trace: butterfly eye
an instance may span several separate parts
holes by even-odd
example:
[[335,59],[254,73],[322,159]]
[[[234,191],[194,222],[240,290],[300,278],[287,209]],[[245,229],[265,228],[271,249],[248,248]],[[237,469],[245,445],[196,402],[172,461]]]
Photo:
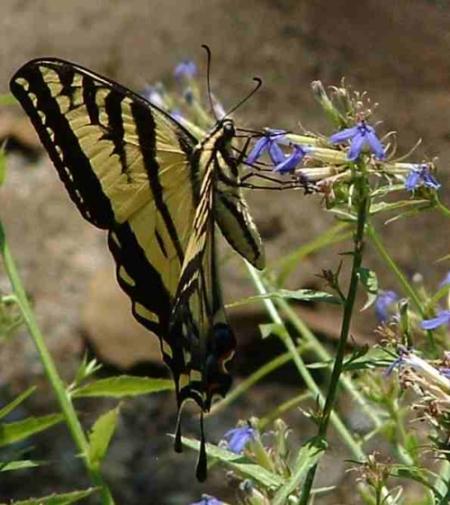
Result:
[[232,121],[230,120],[226,120],[228,121],[224,121],[223,125],[223,129],[226,134],[230,136],[234,136],[235,132],[234,125]]

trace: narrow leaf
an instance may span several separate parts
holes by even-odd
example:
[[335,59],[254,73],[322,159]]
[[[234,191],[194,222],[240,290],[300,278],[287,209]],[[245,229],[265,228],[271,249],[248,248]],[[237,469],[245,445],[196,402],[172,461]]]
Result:
[[285,335],[286,331],[286,330],[283,324],[275,323],[269,323],[265,324],[260,324],[259,327],[261,334],[262,339],[268,338],[269,336],[274,335],[280,336],[283,332]]
[[318,439],[314,439],[301,448],[297,457],[293,472],[290,478],[277,492],[271,502],[272,505],[284,505],[287,501],[288,497],[299,487],[306,474],[313,465],[317,464],[325,449],[325,444],[323,440]]
[[0,447],[6,445],[14,443],[27,438],[37,433],[41,432],[62,421],[64,417],[60,414],[53,414],[40,417],[30,417],[21,421],[9,423],[0,423]]
[[25,469],[30,468],[37,467],[43,464],[43,461],[25,460],[18,460],[2,463],[0,463],[0,472],[13,471]]
[[71,492],[62,494],[55,494],[39,498],[31,498],[26,500],[20,501],[14,501],[9,505],[68,505],[76,502],[88,497],[89,496],[98,491],[97,488],[88,488],[90,489],[75,491]]
[[290,290],[284,289],[281,289],[263,294],[248,297],[229,304],[227,304],[227,308],[235,307],[257,302],[266,299],[288,299],[306,302],[322,302],[334,304],[341,304],[341,301],[336,297],[328,293],[309,289]]
[[21,394],[7,405],[0,409],[0,419],[4,418],[6,416],[11,412],[25,400],[35,391],[36,387],[32,386]]
[[[208,456],[216,459],[242,476],[249,478],[262,484],[265,488],[276,489],[284,483],[284,479],[280,476],[269,471],[252,462],[242,455],[238,455],[229,451],[210,444],[206,444],[206,448]],[[183,437],[182,442],[184,445],[193,449],[199,451],[200,445],[197,440],[190,439]]]
[[88,455],[90,463],[95,467],[98,468],[105,456],[111,440],[116,428],[118,419],[119,407],[111,410],[99,417],[95,423],[89,436],[89,444]]
[[174,388],[173,381],[166,379],[157,379],[122,375],[121,376],[103,379],[87,384],[76,389],[72,392],[72,396],[77,397],[110,397],[121,398],[127,396],[134,396],[170,390]]
[[361,311],[368,309],[375,301],[377,297],[378,291],[378,282],[377,277],[375,272],[367,268],[361,267],[358,272],[359,279],[365,290],[367,294],[367,300],[363,307]]

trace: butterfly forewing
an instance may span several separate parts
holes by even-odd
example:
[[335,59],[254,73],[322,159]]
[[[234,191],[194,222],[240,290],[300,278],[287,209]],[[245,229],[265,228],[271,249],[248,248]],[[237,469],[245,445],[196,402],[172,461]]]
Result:
[[16,73],[11,82],[11,90],[28,114],[70,195],[85,218],[98,227],[109,230],[109,245],[117,263],[117,274],[120,285],[131,298],[135,317],[160,337],[164,358],[171,368],[176,380],[184,366],[180,344],[168,332],[169,319],[187,244],[191,234],[199,188],[195,188],[196,166],[189,162],[195,141],[186,131],[166,114],[125,88],[77,65],[54,59],[30,61]]

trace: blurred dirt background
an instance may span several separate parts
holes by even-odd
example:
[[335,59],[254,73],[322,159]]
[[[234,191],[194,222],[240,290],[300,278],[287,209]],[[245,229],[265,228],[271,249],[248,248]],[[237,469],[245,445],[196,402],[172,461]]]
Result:
[[[202,43],[207,43],[213,51],[212,87],[227,107],[235,103],[248,91],[254,74],[264,79],[264,88],[235,115],[238,123],[251,127],[269,126],[296,129],[299,121],[310,130],[332,133],[311,95],[308,83],[318,78],[328,85],[337,84],[344,75],[355,88],[367,90],[374,101],[381,103],[376,118],[383,120],[380,132],[398,131],[399,153],[406,153],[420,137],[424,141],[414,156],[415,161],[438,156],[443,200],[450,204],[448,193],[450,150],[450,9],[447,1],[425,0],[296,1],[292,0],[177,0],[101,0],[60,2],[49,0],[2,0],[0,24],[0,92],[7,92],[10,75],[24,62],[37,56],[56,56],[78,62],[137,90],[154,81],[170,79],[174,65],[183,58],[195,58],[204,72]],[[0,191],[1,217],[39,320],[63,376],[70,380],[86,346],[98,353],[111,372],[118,370],[164,375],[157,343],[129,317],[129,303],[118,290],[103,234],[83,221],[69,200],[55,172],[33,138],[17,106],[0,109],[0,136],[11,135],[18,149],[9,155],[7,184]],[[173,455],[167,433],[174,430],[174,398],[154,396],[124,403],[120,428],[104,469],[120,504],[184,505],[196,500],[202,492],[216,493],[233,503],[232,490],[223,489],[221,472],[216,472],[204,487],[193,483],[194,455]],[[269,262],[312,239],[333,222],[314,197],[303,198],[299,193],[268,194],[256,193],[249,195],[252,211],[265,239]],[[393,255],[410,276],[418,271],[432,290],[449,266],[435,261],[449,252],[448,224],[435,212],[386,225],[382,232]],[[0,478],[0,499],[6,500],[77,488],[87,484],[63,426],[36,438],[35,451],[51,464],[31,473]],[[0,346],[0,405],[32,383],[39,383],[39,390],[23,414],[49,413],[54,405],[34,349],[24,333]],[[274,404],[299,392],[295,375],[288,366],[232,408],[208,421],[209,439],[215,441],[240,418],[265,414],[260,406]],[[240,343],[236,366],[238,378],[244,377],[281,349],[274,341],[259,346],[257,323],[264,321],[264,314],[254,307],[230,312]],[[306,259],[291,278],[290,287],[322,287],[316,275],[323,268],[336,268],[344,243]],[[223,280],[228,301],[253,292],[239,260],[224,250]],[[338,313],[299,307],[303,317],[332,344],[339,322]],[[320,504],[349,503],[342,481],[352,481],[341,466],[327,462],[320,486],[339,484],[344,492],[321,498]],[[373,341],[374,319],[366,314],[355,325],[354,334],[358,343]],[[396,289],[395,281],[383,269],[375,253],[369,250],[367,266],[380,271],[382,288]],[[89,425],[108,402],[85,402],[80,406],[84,421]],[[290,422],[302,426],[301,440],[313,429],[304,423],[299,412],[290,413]],[[8,292],[9,286],[0,270],[0,290]],[[346,456],[337,441],[332,451]]]

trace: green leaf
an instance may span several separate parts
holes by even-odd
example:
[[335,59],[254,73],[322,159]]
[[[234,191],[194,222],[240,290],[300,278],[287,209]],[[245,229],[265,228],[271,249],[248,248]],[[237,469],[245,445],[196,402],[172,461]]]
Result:
[[377,297],[378,291],[378,282],[377,277],[375,272],[367,268],[361,267],[358,271],[359,280],[363,286],[367,294],[367,300],[361,311],[368,309],[375,301]]
[[302,480],[311,467],[317,463],[322,455],[326,447],[326,443],[321,439],[313,439],[300,449],[294,467],[292,474],[288,481],[278,490],[271,502],[272,505],[284,505],[287,501],[288,497],[298,489]]
[[98,488],[89,488],[89,489],[70,492],[69,493],[48,495],[48,496],[37,498],[31,498],[26,500],[20,501],[15,501],[10,503],[10,505],[68,505],[74,503],[83,499],[89,496],[98,491]]
[[262,339],[268,338],[269,336],[273,335],[282,336],[286,334],[286,330],[283,324],[277,323],[268,323],[266,324],[260,324],[259,327],[261,334]]
[[99,380],[80,387],[71,392],[73,397],[110,397],[121,398],[127,396],[134,396],[164,391],[169,390],[173,390],[174,386],[173,381],[166,379],[147,378],[122,375],[121,376],[104,379]]
[[0,423],[0,447],[20,441],[45,430],[62,421],[64,417],[60,414],[52,414],[40,417],[30,417],[21,421],[9,423]]
[[6,416],[25,400],[35,391],[36,387],[32,386],[24,392],[22,393],[16,398],[0,410],[0,419],[1,419]]
[[[242,476],[249,478],[261,484],[266,488],[271,489],[276,489],[283,485],[284,481],[282,477],[267,470],[254,463],[242,455],[235,454],[225,449],[220,448],[211,444],[206,444],[206,448],[208,456],[218,460]],[[183,437],[181,442],[185,445],[199,452],[200,444],[197,440],[190,439]]]
[[346,371],[353,371],[370,369],[381,368],[386,368],[391,364],[392,360],[387,357],[385,351],[379,348],[363,346],[347,357],[343,365],[343,369]]
[[341,300],[333,295],[325,292],[308,289],[291,290],[282,289],[258,295],[248,297],[226,305],[227,308],[235,307],[257,302],[266,299],[288,299],[306,302],[322,302],[334,304],[341,304]]
[[400,209],[405,209],[409,212],[414,211],[421,209],[430,207],[430,200],[405,200],[403,201],[398,201],[391,203],[384,202],[380,202],[376,204],[371,205],[370,210],[370,215],[374,215],[381,212],[396,211]]
[[90,463],[92,464],[94,468],[99,468],[101,463],[104,458],[117,425],[119,411],[119,407],[117,407],[107,412],[98,418],[93,427],[89,436],[89,442],[88,455]]
[[78,369],[75,376],[72,387],[78,386],[86,379],[91,375],[95,373],[103,367],[95,358],[88,360],[87,352],[85,353]]
[[43,464],[43,461],[24,460],[15,460],[17,461],[1,462],[0,465],[0,472],[13,471],[25,469],[30,468],[37,467]]

